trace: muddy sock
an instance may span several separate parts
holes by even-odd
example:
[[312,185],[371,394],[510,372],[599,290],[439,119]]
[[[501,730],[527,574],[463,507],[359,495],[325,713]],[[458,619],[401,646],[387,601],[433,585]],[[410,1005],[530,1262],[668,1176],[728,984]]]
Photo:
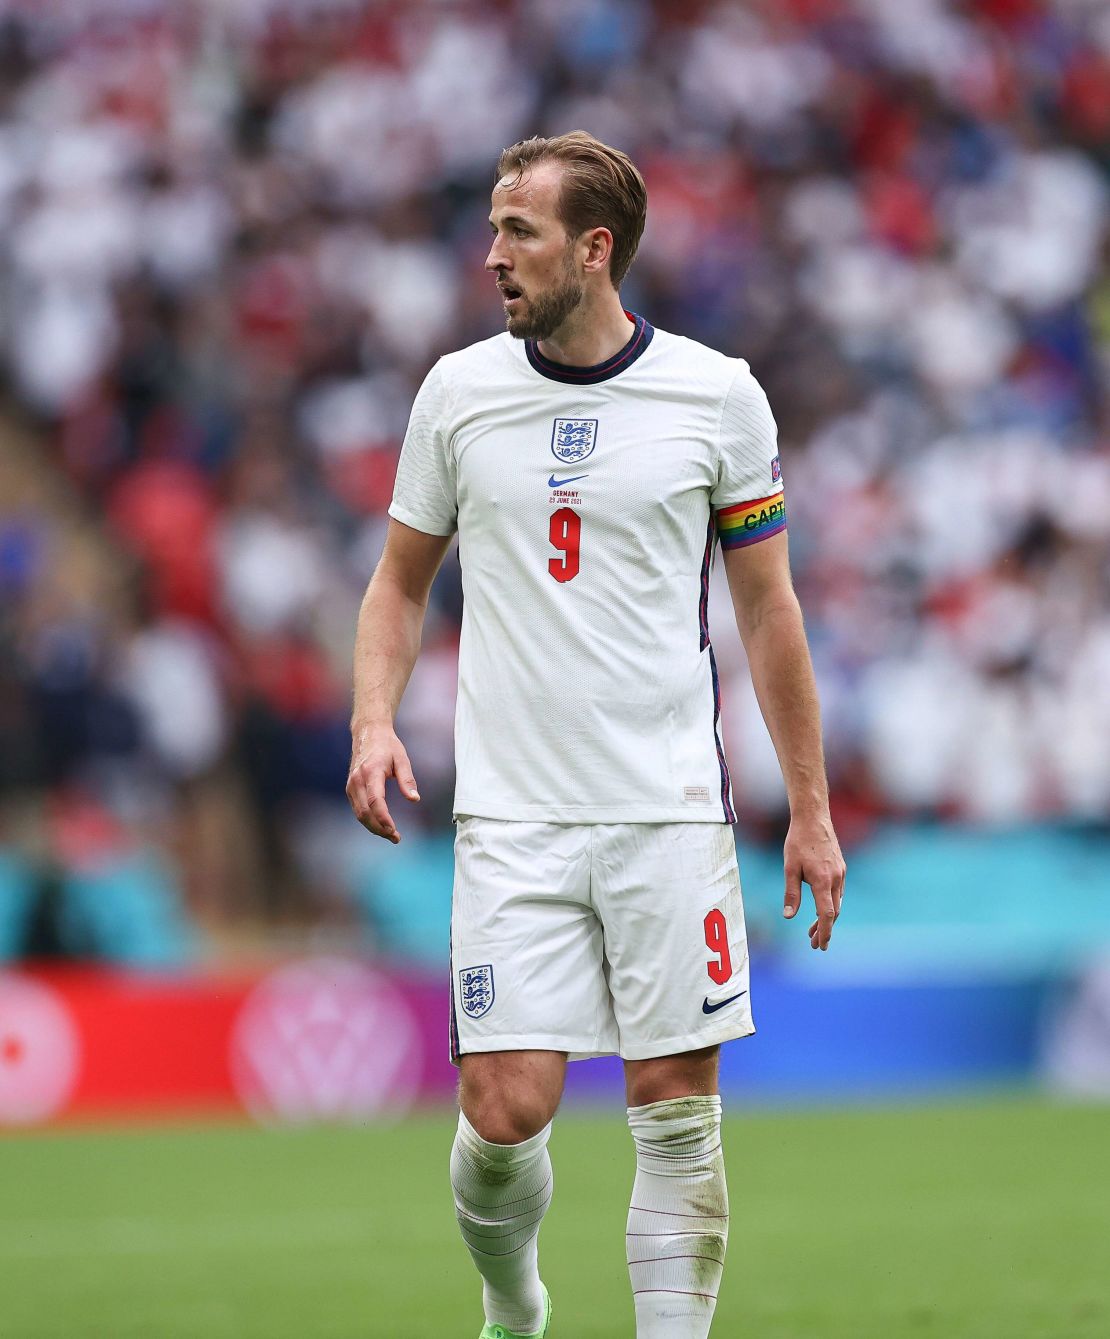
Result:
[[728,1226],[728,1202],[720,1132],[721,1102],[718,1095],[666,1100],[628,1109],[628,1119],[636,1147],[637,1169],[627,1226],[627,1256],[635,1306],[637,1339],[706,1339],[710,1330],[722,1273]]

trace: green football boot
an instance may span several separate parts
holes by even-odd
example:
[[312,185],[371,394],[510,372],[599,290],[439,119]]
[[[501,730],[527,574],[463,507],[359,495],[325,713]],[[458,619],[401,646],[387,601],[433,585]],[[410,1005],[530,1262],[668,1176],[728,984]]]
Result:
[[544,1339],[548,1331],[552,1312],[552,1306],[548,1290],[543,1286],[544,1308],[544,1319],[542,1327],[539,1331],[529,1335],[519,1335],[496,1323],[487,1322],[480,1334],[479,1339]]

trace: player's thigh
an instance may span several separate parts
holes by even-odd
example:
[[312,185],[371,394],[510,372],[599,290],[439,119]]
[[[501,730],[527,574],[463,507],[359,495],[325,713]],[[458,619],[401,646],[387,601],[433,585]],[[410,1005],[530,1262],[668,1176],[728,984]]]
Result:
[[452,924],[453,1055],[521,1050],[592,1054],[615,1049],[615,1031],[605,981],[604,947],[600,923],[590,903],[590,828],[466,817],[458,822]]
[[732,828],[724,824],[676,823],[616,825],[607,830],[602,861],[595,855],[595,901],[604,926],[611,998],[620,1034],[620,1053],[627,1060],[645,1060],[697,1051],[754,1031],[750,1007],[746,930]]

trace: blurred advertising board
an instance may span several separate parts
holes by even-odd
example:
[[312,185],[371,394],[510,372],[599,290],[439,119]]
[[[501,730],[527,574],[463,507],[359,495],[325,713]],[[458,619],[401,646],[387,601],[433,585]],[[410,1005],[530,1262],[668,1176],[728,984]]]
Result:
[[[153,975],[89,968],[0,971],[0,1130],[54,1122],[236,1116],[267,1124],[395,1118],[418,1106],[450,1103],[457,1076],[448,1059],[449,996],[444,976],[387,970],[345,957],[315,957],[284,964],[255,977]],[[1014,1087],[1033,1082],[1043,1069],[1045,1028],[1062,983],[1043,974],[925,976],[904,971],[881,978],[823,979],[825,973],[764,959],[755,967],[757,1036],[724,1048],[721,1087],[729,1100],[767,1103],[913,1097],[1000,1085]],[[571,1065],[567,1100],[621,1105],[624,1090],[619,1060],[608,1059]]]
[[72,1119],[110,1119],[242,1114],[263,1122],[348,1121],[400,1113],[421,1102],[449,1099],[456,1077],[448,1059],[446,986],[417,977],[392,975],[344,958],[314,958],[282,966],[261,977],[158,976],[87,969],[0,973],[0,1128]]

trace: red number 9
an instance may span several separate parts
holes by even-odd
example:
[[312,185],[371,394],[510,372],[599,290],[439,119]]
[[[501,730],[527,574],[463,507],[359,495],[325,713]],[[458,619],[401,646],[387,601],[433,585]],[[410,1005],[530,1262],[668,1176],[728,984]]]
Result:
[[732,967],[727,934],[727,926],[723,911],[714,908],[706,915],[704,923],[706,946],[718,956],[716,961],[710,960],[707,964],[708,975],[715,984],[723,985],[732,978]]
[[549,529],[549,536],[552,546],[561,551],[563,557],[549,559],[549,572],[555,580],[561,583],[568,582],[578,575],[580,568],[581,517],[570,507],[561,507],[551,514]]

